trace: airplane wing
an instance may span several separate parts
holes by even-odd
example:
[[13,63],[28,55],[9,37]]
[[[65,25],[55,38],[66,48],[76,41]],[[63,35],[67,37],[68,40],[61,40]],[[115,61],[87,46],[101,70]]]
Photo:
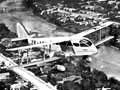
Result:
[[44,45],[48,45],[62,42],[74,39],[79,39],[81,37],[85,36],[89,34],[97,31],[102,29],[103,28],[108,26],[116,22],[109,21],[109,22],[102,23],[101,25],[91,28],[93,29],[86,30],[78,34],[72,35],[74,36],[66,37],[57,37],[53,39],[56,41],[49,43],[38,44],[26,46],[15,48],[7,49],[5,50],[9,51],[22,50],[30,48],[39,47],[40,47]]
[[114,38],[114,36],[107,36],[107,37],[101,40],[96,43],[95,42],[95,46],[98,46],[105,42],[110,40]]
[[102,29],[103,28],[104,28],[111,25],[115,23],[116,22],[108,21],[104,23],[103,23],[100,25],[92,28],[88,30],[86,30],[78,34],[71,36],[71,38],[79,38],[85,36],[89,34],[97,31]]
[[69,37],[63,38],[65,37],[57,37],[52,39],[56,40],[49,43],[45,43],[37,44],[32,45],[24,46],[13,48],[6,49],[6,51],[11,51],[22,50],[36,47],[41,47],[42,49],[42,46],[47,45],[55,44],[58,43],[70,40],[70,38]]
[[23,68],[35,65],[43,66],[47,64],[46,63],[54,62],[55,61],[60,60],[60,57],[52,57],[54,58],[50,58],[42,61],[38,61],[32,62],[28,64],[21,65],[18,67],[25,67]]
[[32,48],[37,47],[41,47],[45,45],[49,45],[53,43],[46,43],[48,44],[44,43],[46,44],[38,44],[25,46],[19,47],[14,48],[6,49],[6,51],[11,51],[22,50]]

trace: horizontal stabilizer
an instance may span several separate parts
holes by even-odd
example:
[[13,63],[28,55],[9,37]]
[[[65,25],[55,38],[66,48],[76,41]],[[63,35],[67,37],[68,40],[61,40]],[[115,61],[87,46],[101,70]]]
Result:
[[105,38],[96,43],[95,46],[97,46],[101,44],[110,40],[114,38],[114,36],[109,36]]

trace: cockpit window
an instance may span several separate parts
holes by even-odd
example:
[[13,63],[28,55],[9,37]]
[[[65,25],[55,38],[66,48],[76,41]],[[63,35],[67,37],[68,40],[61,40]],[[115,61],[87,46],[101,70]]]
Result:
[[84,39],[80,41],[80,46],[83,47],[88,47],[92,45],[92,42],[86,39]]
[[73,43],[74,46],[79,47],[80,46],[79,43]]

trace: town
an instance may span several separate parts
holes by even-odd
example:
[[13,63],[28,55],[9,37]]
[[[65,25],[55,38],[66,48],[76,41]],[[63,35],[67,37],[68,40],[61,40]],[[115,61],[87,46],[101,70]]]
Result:
[[120,23],[119,19],[120,15],[120,1],[116,0],[0,0],[0,15],[1,13],[0,22],[0,90],[54,90],[120,90],[120,70],[119,72],[120,64],[119,60],[120,48]]

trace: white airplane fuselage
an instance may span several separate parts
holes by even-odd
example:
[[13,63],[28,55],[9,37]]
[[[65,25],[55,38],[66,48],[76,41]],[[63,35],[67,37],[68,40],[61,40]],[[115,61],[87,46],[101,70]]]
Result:
[[[97,49],[95,45],[94,45],[90,39],[83,37],[94,32],[101,30],[101,29],[109,26],[115,23],[110,21],[109,22],[105,22],[88,30],[86,30],[77,34],[71,36],[61,37],[51,37],[43,38],[39,37],[41,38],[37,37],[39,38],[34,38],[29,35],[30,34],[22,23],[18,22],[16,25],[16,27],[18,38],[12,40],[15,41],[23,40],[27,39],[28,41],[29,46],[23,47],[21,47],[9,49],[9,51],[20,50],[22,50],[35,47],[45,48],[47,47],[52,49],[53,48],[57,46],[60,46],[62,52],[63,51],[69,53],[71,52],[69,51],[72,51],[72,55],[91,55],[97,53]],[[58,49],[57,47],[56,51]],[[49,47],[50,46],[52,47]]]
[[[87,55],[91,55],[97,53],[97,49],[93,43],[92,42],[92,41],[87,38],[83,37],[78,38],[76,37],[77,38],[72,38],[68,36],[66,37],[57,37],[41,38],[28,38],[28,42],[30,45],[39,44],[45,44],[46,42],[46,45],[43,45],[43,48],[52,49],[50,50],[59,51],[63,51],[67,56],[71,55],[72,56],[76,56]],[[52,43],[52,46],[51,44],[49,45],[48,43]],[[56,43],[56,42],[60,42],[61,43]]]
[[[30,48],[37,47],[51,49],[51,51],[57,52],[55,51],[60,51],[64,52],[67,56],[71,55],[72,57],[73,55],[76,56],[87,55],[91,55],[97,53],[97,49],[95,45],[93,44],[91,40],[85,37],[83,37],[93,32],[98,31],[96,30],[100,27],[96,26],[97,27],[89,30],[87,30],[85,31],[71,36],[55,37],[39,37],[35,38],[30,36],[27,30],[22,23],[17,23],[16,25],[18,38],[14,39],[13,40],[13,41],[26,40],[26,39],[28,40],[28,44],[30,45],[26,46],[20,47],[9,49],[8,49],[9,51],[22,50]],[[101,28],[103,26],[102,24]],[[110,24],[112,23],[107,23]]]

